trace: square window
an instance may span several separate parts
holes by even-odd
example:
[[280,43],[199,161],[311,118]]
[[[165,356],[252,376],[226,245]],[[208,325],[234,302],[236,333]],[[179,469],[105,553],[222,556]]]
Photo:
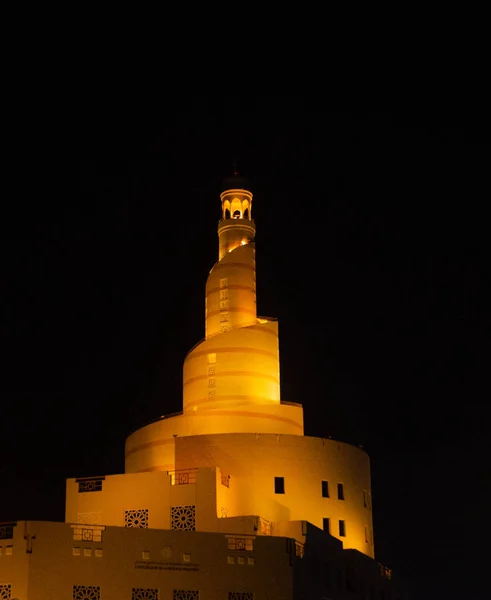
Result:
[[253,557],[248,557],[247,562],[248,560],[248,565],[254,565],[255,563],[255,558]]
[[328,481],[323,480],[321,483],[321,489],[322,497],[327,498],[329,497]]
[[228,278],[221,278],[220,281],[220,288],[226,288],[228,285]]
[[237,563],[239,564],[243,564],[241,565],[245,564],[245,558],[243,556],[239,556],[238,558],[237,556]]
[[95,556],[101,558],[103,555],[103,550],[101,549],[95,549]]
[[183,553],[183,561],[186,562],[190,562],[191,558],[191,555],[188,553]]
[[84,552],[83,553],[85,557],[89,557],[92,556],[92,549],[90,548],[84,548]]
[[275,477],[274,480],[274,484],[275,494],[284,494],[285,492],[284,481],[284,477]]
[[81,555],[81,551],[80,547],[73,547],[72,550],[72,554],[75,556],[79,556]]
[[346,532],[345,521],[343,520],[339,520],[339,535],[340,537],[344,537],[346,536]]
[[5,547],[5,555],[12,555],[13,553],[13,546],[11,545]]
[[209,353],[208,356],[208,364],[215,364],[216,362],[216,353]]
[[326,532],[330,533],[330,519],[328,518],[323,518],[323,530]]
[[150,558],[150,552],[148,551],[142,551],[142,559],[147,560],[151,559]]
[[220,300],[228,299],[228,291],[227,289],[224,289],[220,290]]
[[228,308],[228,300],[221,300],[220,303],[220,310],[227,310]]
[[338,483],[337,485],[338,495],[338,499],[341,500],[345,500],[344,493],[344,484],[342,483]]
[[233,556],[228,556],[227,559],[228,564],[235,564],[235,557]]

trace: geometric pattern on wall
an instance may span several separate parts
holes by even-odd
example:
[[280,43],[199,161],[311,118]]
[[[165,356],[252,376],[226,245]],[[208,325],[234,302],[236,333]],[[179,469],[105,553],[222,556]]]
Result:
[[183,590],[174,590],[173,593],[173,600],[199,600],[199,591]]
[[251,592],[229,592],[228,599],[231,600],[254,600],[254,594]]
[[72,600],[100,600],[100,586],[93,586],[73,585],[73,593]]
[[159,600],[159,593],[158,589],[154,589],[132,588],[132,600]]
[[11,584],[0,584],[0,600],[10,600],[11,596]]
[[124,517],[124,526],[131,528],[148,528],[148,519],[149,509],[136,509],[134,510],[126,510]]
[[194,505],[189,505],[187,506],[181,506],[171,507],[171,530],[195,531],[196,527],[196,510]]

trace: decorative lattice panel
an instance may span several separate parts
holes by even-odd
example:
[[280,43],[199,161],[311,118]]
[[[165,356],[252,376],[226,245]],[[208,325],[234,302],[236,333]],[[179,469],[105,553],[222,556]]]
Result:
[[254,600],[254,594],[251,592],[229,592],[228,596],[229,600]]
[[159,593],[158,589],[154,589],[132,588],[132,600],[159,600]]
[[11,598],[11,584],[0,584],[0,600],[10,600]]
[[195,505],[189,505],[187,506],[183,506],[171,507],[171,529],[176,530],[194,531],[196,529],[196,525],[195,520],[196,514]]
[[181,590],[174,590],[173,593],[173,600],[199,600],[199,595],[200,597],[199,591]]
[[100,600],[100,586],[92,586],[74,585],[73,588],[73,600]]
[[124,517],[124,526],[131,528],[148,528],[148,516],[149,512],[148,509],[136,509],[134,510],[126,510]]

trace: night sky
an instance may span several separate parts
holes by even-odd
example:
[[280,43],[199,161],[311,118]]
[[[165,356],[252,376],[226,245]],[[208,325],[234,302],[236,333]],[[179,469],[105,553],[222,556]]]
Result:
[[282,399],[304,404],[306,435],[331,437],[363,446],[371,456],[376,559],[406,578],[416,598],[481,599],[488,595],[490,469],[484,455],[490,451],[489,347],[484,334],[490,323],[489,264],[484,258],[488,231],[490,137],[478,115],[322,112],[304,98],[275,96],[222,100],[206,96],[167,111],[160,123],[134,129],[100,128],[74,143],[74,151],[47,164],[49,180],[56,184],[63,158],[72,179],[59,199],[25,215],[27,227],[7,233],[3,255],[2,339],[4,348],[0,453],[0,520],[34,519],[64,520],[64,478],[120,473],[124,470],[125,436],[159,416],[182,409],[182,362],[187,351],[204,336],[204,296],[206,276],[217,259],[221,179],[231,174],[235,157],[239,172],[251,181],[256,235],[258,313],[279,318]]

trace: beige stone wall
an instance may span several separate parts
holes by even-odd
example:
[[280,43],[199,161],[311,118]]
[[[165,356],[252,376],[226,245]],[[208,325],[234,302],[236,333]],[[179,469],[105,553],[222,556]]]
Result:
[[175,469],[175,440],[179,437],[207,434],[236,432],[259,433],[276,433],[302,436],[303,432],[303,410],[301,405],[289,404],[246,405],[238,409],[219,409],[204,411],[194,414],[184,415],[162,419],[140,429],[127,438],[125,452],[125,473],[132,473],[159,470],[166,471]]
[[210,338],[197,345],[185,358],[183,369],[183,406],[185,414],[193,414],[201,411],[219,408],[232,408],[253,405],[280,403],[280,383],[279,360],[278,325],[276,321],[261,319],[248,326],[240,327]]
[[[327,439],[297,436],[262,434],[221,434],[180,438],[176,439],[176,465],[177,469],[218,466],[223,473],[231,474],[229,496],[218,497],[217,509],[220,514],[223,503],[229,517],[248,515],[257,515],[271,522],[305,520],[322,529],[324,518],[330,518],[330,533],[343,542],[344,548],[354,548],[369,556],[374,557],[372,525],[370,474],[369,458],[363,450],[351,445]],[[284,477],[285,494],[276,494],[274,487],[274,477]],[[322,497],[322,480],[328,482],[329,498]],[[344,501],[337,498],[337,483],[343,483]],[[339,520],[345,521],[345,537],[339,534]]]
[[[14,537],[10,538],[3,536],[0,540],[0,589],[3,593],[10,586],[11,599],[16,598],[23,599],[28,597],[28,580],[30,556],[34,541],[32,538],[34,531],[30,523],[26,522],[19,522],[12,528]],[[0,531],[5,531],[5,525],[1,524]]]
[[79,483],[74,479],[67,480],[66,503],[66,522],[120,527],[135,526],[135,521],[143,518],[145,527],[153,529],[171,529],[171,507],[190,506],[194,507],[196,531],[217,531],[217,468],[204,468],[177,473],[173,472],[169,474],[161,472],[107,476],[102,482],[101,491],[89,492],[79,492]]
[[206,283],[205,323],[206,329],[206,338],[220,333],[232,327],[253,322],[257,317],[256,304],[255,259],[255,248],[253,243],[248,243],[228,252],[211,270]]
[[[158,600],[173,600],[173,590],[195,590],[200,592],[200,600],[228,600],[228,592],[254,592],[254,600],[292,600],[293,586],[291,557],[283,538],[260,538],[248,536],[253,549],[242,550],[230,549],[227,534],[118,528],[108,527],[103,530],[101,541],[95,542],[74,540],[74,529],[67,524],[42,522],[31,522],[27,525],[35,538],[32,545],[32,552],[24,562],[4,562],[0,556],[0,576],[12,583],[12,597],[21,600],[73,600],[73,586],[94,586],[100,590],[101,600],[131,600],[133,589],[158,590]],[[26,558],[23,535],[23,524],[19,524],[19,534],[13,542],[14,556]]]

